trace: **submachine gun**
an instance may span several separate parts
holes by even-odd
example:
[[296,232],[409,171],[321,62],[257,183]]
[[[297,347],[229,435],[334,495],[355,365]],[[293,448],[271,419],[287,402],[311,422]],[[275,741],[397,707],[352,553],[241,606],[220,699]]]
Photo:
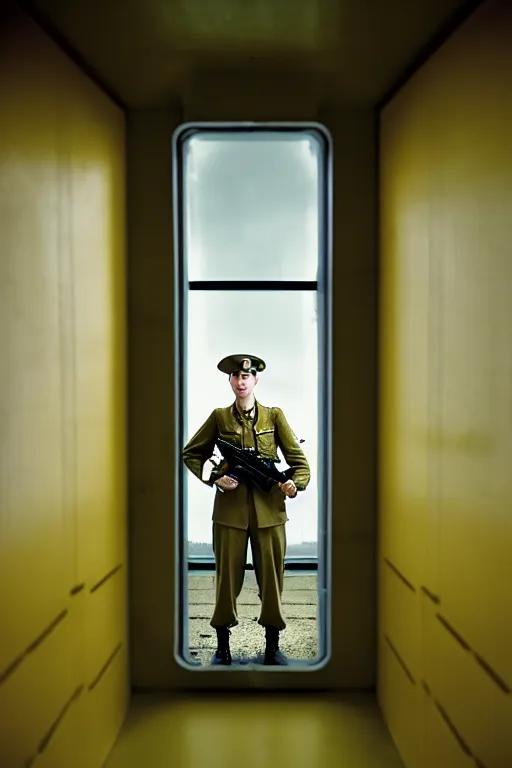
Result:
[[222,457],[218,463],[211,459],[209,460],[214,466],[209,479],[212,484],[221,477],[227,475],[239,481],[248,481],[256,485],[263,491],[268,493],[276,483],[283,483],[292,477],[295,471],[292,467],[282,471],[278,469],[275,461],[259,456],[254,448],[242,448],[229,442],[219,438],[217,444]]

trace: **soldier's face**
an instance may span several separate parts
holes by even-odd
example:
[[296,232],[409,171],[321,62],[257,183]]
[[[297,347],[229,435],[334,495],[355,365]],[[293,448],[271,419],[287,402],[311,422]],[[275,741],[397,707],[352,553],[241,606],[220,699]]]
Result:
[[230,383],[233,391],[237,397],[242,398],[248,397],[253,392],[254,388],[258,381],[258,377],[251,373],[239,372],[230,375]]

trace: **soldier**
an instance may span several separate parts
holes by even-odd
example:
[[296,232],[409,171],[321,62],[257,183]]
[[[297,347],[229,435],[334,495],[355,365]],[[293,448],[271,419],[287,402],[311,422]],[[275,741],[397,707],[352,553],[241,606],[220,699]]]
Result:
[[254,389],[266,365],[260,358],[246,355],[232,355],[219,362],[217,368],[228,376],[236,401],[228,407],[215,409],[183,450],[183,459],[187,467],[201,480],[204,463],[212,456],[217,439],[221,438],[244,448],[255,448],[259,456],[278,461],[277,446],[281,449],[287,464],[294,470],[293,479],[275,485],[267,494],[254,485],[225,475],[215,481],[216,489],[213,513],[213,545],[216,568],[216,605],[210,624],[217,632],[217,648],[212,664],[231,665],[231,656],[229,642],[230,629],[238,624],[236,602],[243,585],[248,543],[250,539],[261,607],[259,624],[265,627],[266,641],[264,665],[287,665],[287,659],[279,648],[279,633],[286,626],[281,603],[286,545],[285,524],[287,520],[285,497],[293,498],[309,484],[310,469],[306,458],[281,409],[265,407],[255,399]]

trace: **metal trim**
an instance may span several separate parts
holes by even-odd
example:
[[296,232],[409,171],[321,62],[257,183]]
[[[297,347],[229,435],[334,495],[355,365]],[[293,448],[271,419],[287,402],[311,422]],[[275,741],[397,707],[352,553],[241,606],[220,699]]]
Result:
[[[292,560],[287,563],[285,559],[285,573],[291,571],[301,571],[316,572],[319,570],[318,561],[307,560],[303,561],[297,560]],[[194,571],[209,572],[213,572],[215,569],[215,564],[214,560],[211,559],[207,560],[188,560],[188,570],[189,574]],[[251,563],[246,563],[245,567],[245,571],[254,571],[254,565]]]
[[204,291],[208,290],[225,291],[229,290],[234,291],[246,290],[255,291],[318,291],[318,281],[234,281],[220,280],[218,281],[190,281],[188,285],[188,290],[200,290]]
[[[245,290],[314,290],[318,292],[322,335],[319,347],[319,377],[322,370],[322,386],[319,401],[319,432],[324,435],[324,441],[319,441],[319,464],[324,468],[319,474],[319,509],[324,509],[324,514],[318,516],[318,543],[320,558],[315,568],[311,562],[307,567],[312,571],[317,569],[319,576],[318,602],[322,613],[319,662],[304,668],[310,671],[324,667],[330,660],[332,651],[331,634],[331,604],[332,564],[331,551],[332,499],[332,329],[333,207],[333,144],[331,134],[322,124],[314,122],[295,123],[287,122],[272,123],[236,122],[196,122],[182,124],[174,133],[172,139],[175,285],[174,290],[175,335],[175,392],[174,403],[177,428],[175,432],[175,527],[176,538],[175,552],[179,559],[175,606],[175,625],[180,631],[174,633],[174,656],[178,665],[189,672],[202,671],[186,662],[184,650],[188,645],[188,607],[186,603],[189,564],[185,555],[184,521],[178,512],[184,508],[186,493],[181,455],[186,425],[184,398],[186,387],[186,370],[183,365],[186,355],[186,340],[184,332],[187,289],[196,290],[219,290],[218,284],[223,284],[225,290],[242,290],[236,284],[243,284]],[[183,185],[181,147],[184,140],[191,134],[205,129],[232,133],[274,131],[285,133],[311,131],[320,136],[324,143],[322,196],[323,200],[322,232],[319,250],[319,280],[281,282],[219,281],[214,289],[210,281],[187,282],[183,250]],[[300,570],[290,560],[287,570]],[[298,282],[298,287],[284,287]],[[305,288],[313,282],[315,287]]]

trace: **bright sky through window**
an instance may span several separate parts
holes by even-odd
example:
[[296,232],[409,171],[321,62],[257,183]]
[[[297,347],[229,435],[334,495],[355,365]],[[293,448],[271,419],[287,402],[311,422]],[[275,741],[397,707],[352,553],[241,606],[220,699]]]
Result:
[[[221,133],[205,131],[192,134],[183,145],[184,215],[184,255],[188,281],[314,281],[318,279],[321,227],[322,143],[314,133],[300,132]],[[185,442],[199,427],[214,408],[227,405],[234,399],[227,378],[216,369],[217,361],[230,353],[246,353],[262,357],[268,365],[256,390],[256,397],[266,406],[280,405],[298,437],[304,439],[303,447],[311,467],[312,477],[308,490],[288,505],[287,537],[290,549],[315,557],[318,519],[317,455],[318,451],[318,328],[317,293],[313,290],[287,290],[284,284],[283,290],[261,291],[194,290],[188,292],[185,322],[187,352],[186,429]],[[187,472],[187,508],[189,554],[194,555],[194,543],[211,543],[211,517],[214,491]]]

